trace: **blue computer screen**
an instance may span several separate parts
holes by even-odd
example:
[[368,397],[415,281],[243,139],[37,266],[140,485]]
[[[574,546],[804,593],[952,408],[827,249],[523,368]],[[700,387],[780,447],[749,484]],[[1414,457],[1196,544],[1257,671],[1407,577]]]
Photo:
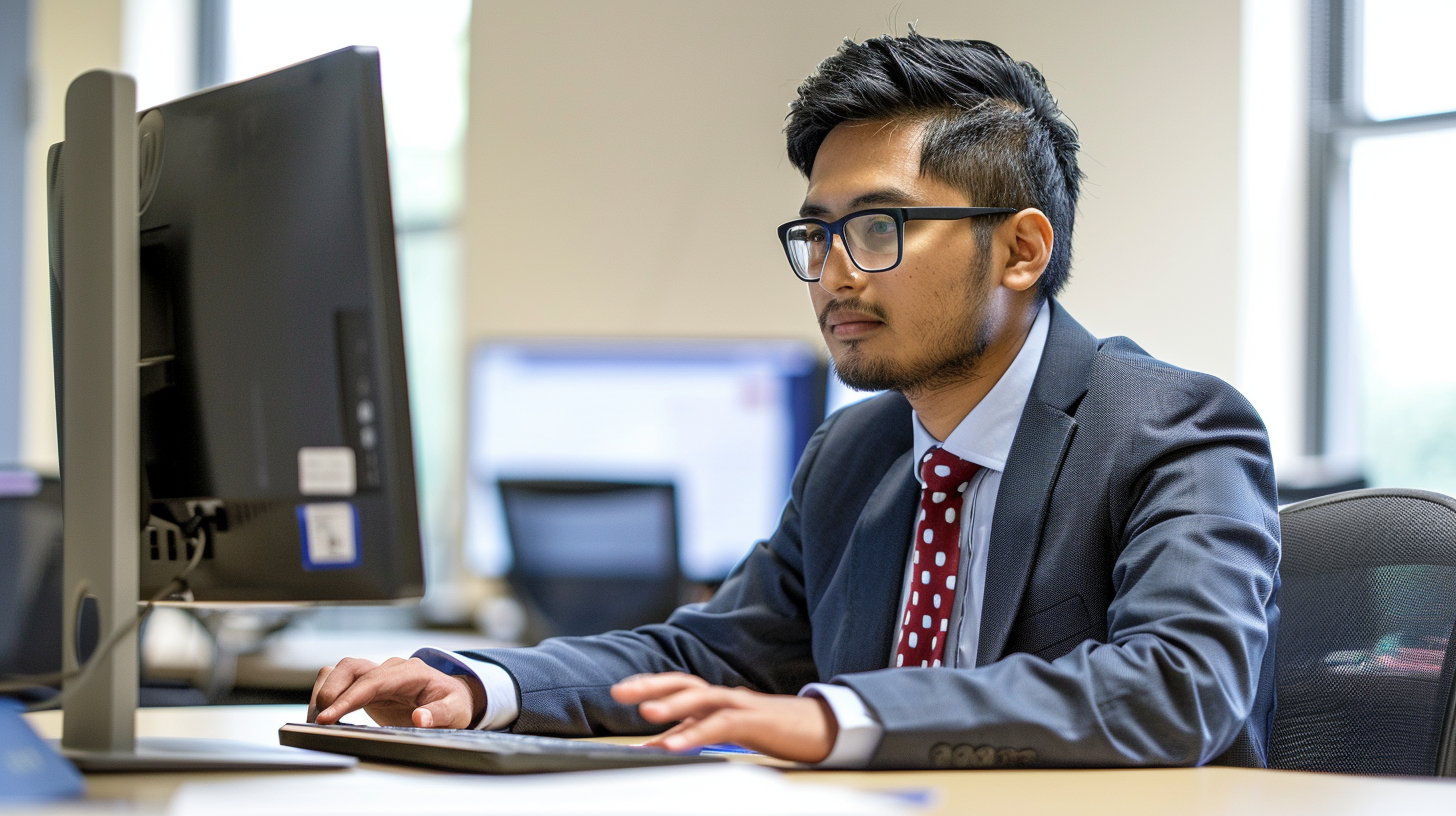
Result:
[[878,391],[860,391],[854,390],[845,385],[837,376],[831,363],[827,379],[826,402],[826,416],[848,406],[877,396],[884,392]]
[[755,543],[773,532],[788,495],[790,476],[809,436],[824,417],[825,375],[814,347],[794,341],[642,341],[532,341],[483,344],[471,356],[465,542],[468,563],[478,574],[500,575],[509,570],[511,559],[497,486],[498,480],[539,479],[672,482],[676,493],[681,570],[690,579],[721,580]]

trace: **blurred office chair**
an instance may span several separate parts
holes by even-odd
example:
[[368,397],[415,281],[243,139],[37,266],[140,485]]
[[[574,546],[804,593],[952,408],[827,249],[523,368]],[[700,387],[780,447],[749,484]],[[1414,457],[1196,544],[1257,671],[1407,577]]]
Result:
[[1456,660],[1456,500],[1440,494],[1412,489],[1365,489],[1336,494],[1291,505],[1281,511],[1283,550],[1279,603],[1282,615],[1276,646],[1276,703],[1270,749],[1271,768],[1370,774],[1456,776],[1456,695],[1452,695]]
[[1283,505],[1310,500],[1328,495],[1367,488],[1369,484],[1362,469],[1356,463],[1345,461],[1330,461],[1323,457],[1304,457],[1281,467],[1277,488],[1279,505]]
[[[33,477],[33,489],[12,489],[20,480],[21,471],[0,471],[0,675],[29,676],[57,673],[62,668],[63,490],[59,479]],[[205,705],[209,698],[188,683],[146,676],[144,665],[138,703],[144,707]],[[45,699],[53,696],[57,689],[37,685],[19,695],[28,699]]]
[[63,560],[62,541],[62,497],[60,480],[44,479],[19,471],[6,471],[3,475],[6,485],[0,491],[0,574],[0,674],[41,675],[60,671],[62,662],[62,626],[61,605]]
[[499,487],[514,563],[507,577],[528,611],[529,633],[535,639],[563,635],[587,635],[663,621],[677,607],[682,589],[678,561],[678,536],[673,485],[659,483],[588,481],[499,480]]

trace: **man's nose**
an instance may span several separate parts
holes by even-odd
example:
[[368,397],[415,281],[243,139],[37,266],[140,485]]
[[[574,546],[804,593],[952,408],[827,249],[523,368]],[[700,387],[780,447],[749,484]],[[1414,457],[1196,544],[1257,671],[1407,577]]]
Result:
[[858,269],[851,261],[842,238],[834,241],[826,258],[818,285],[829,293],[839,295],[861,289],[866,281],[868,274]]

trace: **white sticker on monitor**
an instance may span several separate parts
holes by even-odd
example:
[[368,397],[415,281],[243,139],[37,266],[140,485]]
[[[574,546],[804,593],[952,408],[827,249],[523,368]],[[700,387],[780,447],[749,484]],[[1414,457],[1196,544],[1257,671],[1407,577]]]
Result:
[[360,561],[360,549],[358,535],[357,511],[351,503],[338,502],[300,505],[297,510],[301,533],[304,568],[309,569],[333,569],[357,566]]
[[306,447],[300,449],[298,456],[299,492],[304,495],[353,496],[357,489],[356,452],[350,447]]

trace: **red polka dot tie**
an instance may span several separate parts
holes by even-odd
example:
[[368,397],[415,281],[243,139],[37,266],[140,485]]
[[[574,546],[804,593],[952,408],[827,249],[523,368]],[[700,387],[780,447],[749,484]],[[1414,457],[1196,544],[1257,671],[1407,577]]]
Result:
[[960,517],[964,494],[979,466],[936,447],[923,457],[920,466],[923,487],[915,535],[910,592],[901,620],[894,665],[928,667],[941,665],[953,602],[960,551]]

